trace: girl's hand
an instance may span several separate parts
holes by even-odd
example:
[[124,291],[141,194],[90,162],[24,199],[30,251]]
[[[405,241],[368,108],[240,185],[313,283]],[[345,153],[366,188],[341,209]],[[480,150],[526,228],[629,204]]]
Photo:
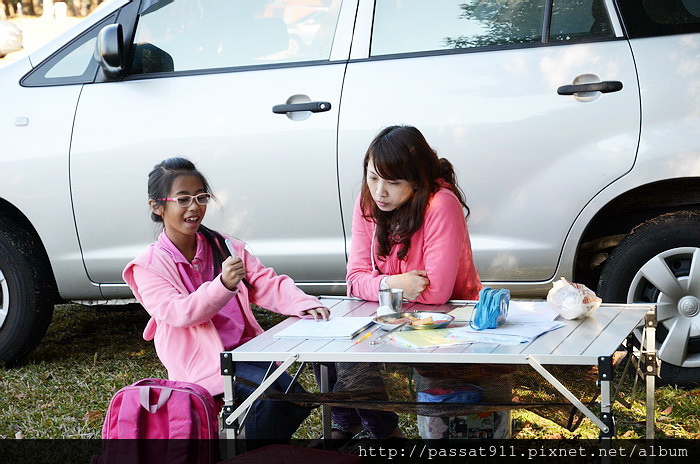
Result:
[[385,283],[391,288],[398,288],[402,289],[404,298],[411,300],[415,300],[428,286],[430,282],[427,276],[427,272],[423,270],[414,270],[406,273],[390,276]]
[[319,308],[314,308],[303,311],[302,315],[303,314],[313,316],[314,320],[317,321],[319,320],[319,316],[323,320],[328,320],[329,316],[329,312],[328,308],[324,307],[317,307]]
[[242,259],[239,257],[236,258],[229,257],[222,263],[221,280],[225,287],[229,290],[233,291],[245,276],[245,268]]

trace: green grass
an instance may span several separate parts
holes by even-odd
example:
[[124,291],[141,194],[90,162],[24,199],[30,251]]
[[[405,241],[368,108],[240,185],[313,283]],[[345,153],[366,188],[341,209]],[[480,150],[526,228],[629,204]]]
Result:
[[[155,353],[152,343],[142,340],[141,333],[149,317],[139,305],[87,307],[73,304],[57,306],[52,324],[41,345],[19,366],[0,370],[0,438],[99,438],[106,409],[112,396],[119,388],[146,377],[166,378],[166,373]],[[671,387],[657,388],[656,397],[657,437],[700,438],[700,389],[684,390]],[[597,428],[586,419],[575,432],[570,432],[530,411],[514,410],[513,415],[513,436],[517,438],[597,438]],[[614,410],[618,421],[618,436],[643,439],[645,414],[643,393],[638,389],[630,410],[616,403]],[[320,411],[315,409],[296,434],[296,438],[317,438],[321,434]],[[409,414],[400,414],[400,425],[408,437],[417,438],[416,418]],[[284,318],[266,311],[256,311],[257,318],[266,329]],[[301,377],[301,384],[310,389],[315,388],[315,379],[308,368]],[[627,382],[623,391],[631,391],[631,383]]]
[[28,438],[99,438],[105,411],[112,395],[120,388],[145,377],[162,377],[166,375],[151,343],[144,341],[140,335],[147,320],[147,314],[138,305],[86,307],[77,305],[61,305],[56,307],[53,323],[42,343],[21,366],[0,371],[0,389],[3,393],[0,399],[0,438],[13,438],[19,435]]

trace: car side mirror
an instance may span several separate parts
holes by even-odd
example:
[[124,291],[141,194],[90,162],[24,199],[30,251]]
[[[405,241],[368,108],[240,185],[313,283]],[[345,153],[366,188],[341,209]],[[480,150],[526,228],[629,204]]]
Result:
[[121,24],[110,24],[101,29],[97,37],[95,56],[104,72],[108,77],[117,77],[121,75],[124,70],[123,45],[123,32]]

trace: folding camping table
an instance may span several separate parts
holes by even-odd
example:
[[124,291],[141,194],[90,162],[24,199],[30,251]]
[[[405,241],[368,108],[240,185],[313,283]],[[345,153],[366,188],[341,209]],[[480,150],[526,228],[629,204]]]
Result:
[[[294,362],[362,362],[418,364],[454,363],[458,364],[479,363],[517,365],[529,365],[545,379],[600,429],[602,439],[614,436],[611,389],[614,353],[627,338],[637,330],[644,334],[645,345],[638,354],[644,357],[646,396],[646,439],[654,438],[654,392],[657,361],[655,343],[656,312],[654,304],[603,304],[593,315],[581,320],[563,321],[565,326],[542,335],[530,342],[514,345],[475,343],[415,349],[390,341],[373,345],[369,343],[373,336],[356,343],[366,331],[377,329],[371,326],[352,340],[289,338],[274,338],[275,333],[300,319],[289,318],[234,350],[221,352],[222,370],[225,384],[224,407],[222,413],[225,438],[236,438],[239,431],[238,420],[259,395]],[[600,415],[594,413],[547,369],[547,365],[572,365],[597,366],[600,391]],[[263,383],[236,408],[234,403],[235,361],[265,361],[278,363]],[[378,303],[343,297],[323,297],[322,302],[331,309],[332,315],[353,316],[370,316],[376,313]],[[451,302],[441,306],[410,305],[408,310],[447,312],[465,302]],[[329,436],[330,429],[329,406],[323,406],[324,436]],[[322,365],[321,392],[328,392],[327,371]]]

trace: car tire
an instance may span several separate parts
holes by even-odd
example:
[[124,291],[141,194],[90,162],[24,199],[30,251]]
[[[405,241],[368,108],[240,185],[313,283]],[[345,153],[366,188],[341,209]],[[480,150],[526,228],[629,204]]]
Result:
[[8,366],[20,360],[36,346],[45,334],[52,318],[55,291],[47,278],[51,274],[33,252],[38,244],[30,235],[25,233],[13,222],[6,218],[0,217],[0,363]]
[[693,211],[681,211],[658,216],[636,227],[613,251],[610,258],[606,261],[599,280],[598,293],[604,302],[621,303],[657,303],[657,325],[656,336],[658,356],[662,363],[660,375],[661,383],[682,386],[700,386],[700,213]]

